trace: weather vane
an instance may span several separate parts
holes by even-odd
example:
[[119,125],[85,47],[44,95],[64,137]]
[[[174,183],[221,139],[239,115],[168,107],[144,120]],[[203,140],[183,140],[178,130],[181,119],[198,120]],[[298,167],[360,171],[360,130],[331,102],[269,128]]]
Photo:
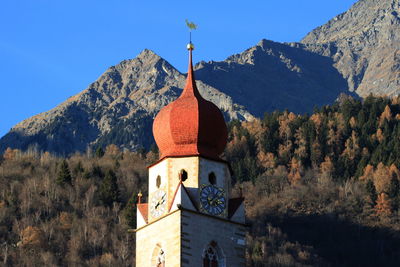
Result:
[[192,44],[191,39],[191,34],[192,30],[196,30],[197,29],[197,25],[192,22],[189,22],[187,18],[185,21],[188,28],[189,28],[190,32],[189,31],[190,35],[190,44]]

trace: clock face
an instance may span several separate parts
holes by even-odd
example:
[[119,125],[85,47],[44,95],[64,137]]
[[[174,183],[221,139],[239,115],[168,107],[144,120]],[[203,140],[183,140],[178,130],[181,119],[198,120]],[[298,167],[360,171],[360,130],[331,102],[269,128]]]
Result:
[[155,219],[163,214],[164,214],[166,206],[166,193],[162,190],[158,190],[153,193],[151,198],[150,209],[151,214]]
[[215,186],[211,185],[206,185],[201,189],[200,194],[200,201],[202,209],[206,211],[208,213],[214,215],[218,215],[222,214],[225,210],[226,206],[226,200],[224,194],[224,190]]

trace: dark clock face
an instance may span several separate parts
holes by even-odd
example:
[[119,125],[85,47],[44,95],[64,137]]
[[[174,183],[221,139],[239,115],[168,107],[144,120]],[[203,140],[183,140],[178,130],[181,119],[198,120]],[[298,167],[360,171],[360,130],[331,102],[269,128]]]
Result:
[[224,194],[224,190],[215,186],[211,185],[206,185],[201,189],[200,196],[201,207],[208,213],[214,215],[219,215],[225,211],[226,205],[226,200]]

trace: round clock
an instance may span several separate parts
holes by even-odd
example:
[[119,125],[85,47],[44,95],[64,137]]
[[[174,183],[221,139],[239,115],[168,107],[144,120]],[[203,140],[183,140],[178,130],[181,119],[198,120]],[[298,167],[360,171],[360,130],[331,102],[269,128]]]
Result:
[[200,192],[200,200],[202,208],[208,213],[214,215],[219,215],[224,212],[224,211],[226,207],[226,200],[224,194],[224,190],[215,186],[211,185],[205,185],[207,186],[203,186]]
[[160,216],[165,212],[166,202],[166,193],[162,190],[158,190],[153,193],[151,198],[150,209],[151,215],[155,218],[159,217]]

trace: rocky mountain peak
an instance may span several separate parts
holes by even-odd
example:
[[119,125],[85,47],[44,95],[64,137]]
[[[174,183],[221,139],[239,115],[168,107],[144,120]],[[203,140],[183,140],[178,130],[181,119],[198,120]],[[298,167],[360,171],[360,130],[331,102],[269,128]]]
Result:
[[379,41],[382,34],[387,35],[387,28],[393,25],[399,25],[400,19],[399,15],[400,11],[400,7],[399,0],[362,0],[357,2],[347,11],[335,17],[325,24],[317,28],[308,34],[302,41],[304,43],[323,43],[345,41],[354,41],[367,39],[377,41]]
[[155,53],[155,52],[151,50],[146,48],[147,49],[144,49],[140,52],[136,58],[137,59],[145,59],[154,58],[152,57],[156,58],[161,59],[161,57]]
[[391,96],[400,94],[400,54],[399,50],[400,36],[400,0],[361,0],[356,3],[346,12],[337,16],[324,25],[317,28],[308,34],[302,41],[310,51],[321,54],[328,55],[335,61],[335,66],[347,81],[350,90],[357,92],[357,94],[364,97],[370,94]]

